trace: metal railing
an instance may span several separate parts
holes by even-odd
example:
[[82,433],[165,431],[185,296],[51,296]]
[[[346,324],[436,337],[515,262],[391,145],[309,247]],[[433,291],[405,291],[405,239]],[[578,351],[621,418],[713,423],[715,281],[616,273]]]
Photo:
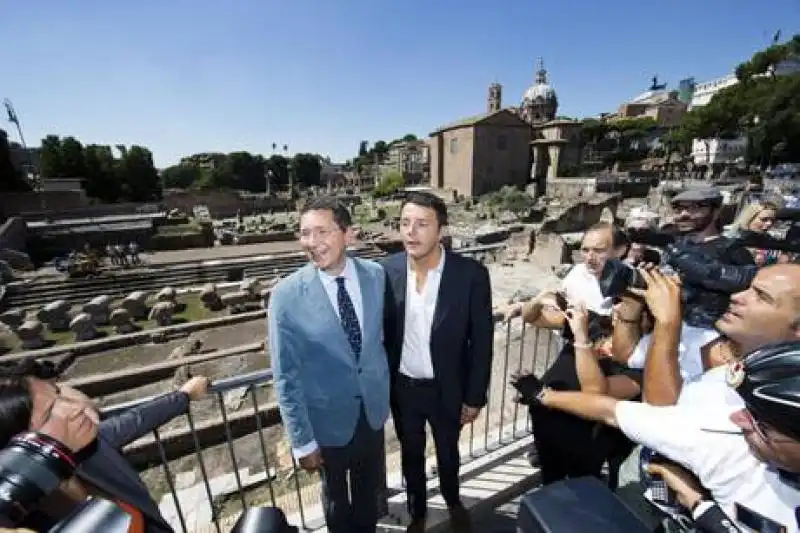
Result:
[[[126,448],[128,458],[142,470],[141,474],[166,519],[178,531],[184,533],[228,531],[243,508],[256,505],[272,505],[282,508],[293,522],[310,531],[324,525],[319,504],[319,477],[300,470],[292,456],[279,419],[271,385],[272,373],[270,368],[213,381],[209,399],[192,403],[189,412]],[[508,385],[509,374],[524,369],[534,369],[539,375],[549,366],[558,349],[558,338],[553,332],[527,327],[518,318],[504,323],[496,316],[495,354],[486,405],[478,419],[463,430],[461,436],[462,464],[528,435],[530,428],[526,410],[513,401],[514,392]],[[390,421],[386,433],[386,470],[389,477],[396,476],[400,469],[399,445]],[[157,449],[159,460],[144,464],[136,455],[143,443]],[[208,429],[203,427],[203,419],[217,415],[223,421],[209,440]],[[104,410],[104,416],[111,416],[140,402],[131,402]],[[175,443],[176,432],[188,437],[189,443]]]

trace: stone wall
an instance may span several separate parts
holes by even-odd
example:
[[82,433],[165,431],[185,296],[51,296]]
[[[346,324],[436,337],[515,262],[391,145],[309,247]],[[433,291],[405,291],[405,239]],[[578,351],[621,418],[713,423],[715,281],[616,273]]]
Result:
[[289,209],[291,202],[285,198],[258,196],[254,195],[245,197],[234,191],[212,191],[208,192],[176,190],[169,190],[164,193],[163,203],[167,210],[176,209],[190,214],[196,205],[204,205],[208,207],[210,213],[213,218],[227,218],[234,217],[238,214],[244,216],[273,211],[283,211]]
[[584,200],[567,204],[561,210],[556,207],[549,209],[551,213],[544,222],[541,228],[540,233],[573,233],[585,231],[589,227],[601,221],[611,222],[615,221],[620,199],[618,195],[612,195],[598,194]]
[[41,192],[7,192],[0,195],[0,218],[7,217],[22,216],[27,219],[41,218],[43,213],[49,214],[54,213],[62,214],[71,210],[88,207],[88,201],[83,191],[45,191]]
[[546,187],[546,195],[552,198],[567,199],[573,201],[577,198],[592,196],[596,191],[596,178],[577,177],[575,178],[555,178],[547,180]]

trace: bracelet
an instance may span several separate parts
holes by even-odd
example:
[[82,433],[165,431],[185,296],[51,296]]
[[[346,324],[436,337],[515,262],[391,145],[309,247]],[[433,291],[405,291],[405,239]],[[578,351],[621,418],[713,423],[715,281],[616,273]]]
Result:
[[589,349],[593,348],[593,345],[589,343],[573,343],[573,347],[576,349]]

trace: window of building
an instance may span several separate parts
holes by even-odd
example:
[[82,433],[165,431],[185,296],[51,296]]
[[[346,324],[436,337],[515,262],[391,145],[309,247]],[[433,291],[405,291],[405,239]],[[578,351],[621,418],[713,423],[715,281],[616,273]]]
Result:
[[505,135],[499,135],[497,138],[497,149],[501,151],[505,151],[507,148],[507,136]]
[[449,146],[449,150],[451,154],[456,154],[458,151],[458,139],[454,138],[453,137],[450,141]]

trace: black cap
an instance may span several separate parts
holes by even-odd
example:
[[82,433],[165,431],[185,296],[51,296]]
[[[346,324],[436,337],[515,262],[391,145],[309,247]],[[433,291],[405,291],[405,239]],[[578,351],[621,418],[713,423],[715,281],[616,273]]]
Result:
[[763,422],[783,434],[800,442],[800,340],[764,346],[750,353],[742,362],[734,363],[728,370],[728,382],[742,398],[747,408],[756,420]]
[[685,190],[673,197],[671,203],[673,205],[677,203],[701,203],[713,205],[721,205],[723,198],[721,192],[717,189],[713,187],[699,187]]

